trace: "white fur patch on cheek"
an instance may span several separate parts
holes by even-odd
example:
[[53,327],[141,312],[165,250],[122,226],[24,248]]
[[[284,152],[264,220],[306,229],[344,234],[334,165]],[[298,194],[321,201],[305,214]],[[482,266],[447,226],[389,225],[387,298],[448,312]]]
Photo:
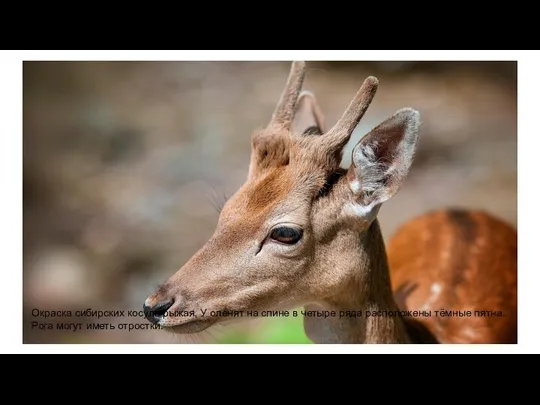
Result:
[[365,222],[370,223],[374,220],[378,213],[381,204],[371,205],[363,205],[358,203],[350,202],[343,206],[343,211],[345,215],[354,217],[360,219],[364,220]]

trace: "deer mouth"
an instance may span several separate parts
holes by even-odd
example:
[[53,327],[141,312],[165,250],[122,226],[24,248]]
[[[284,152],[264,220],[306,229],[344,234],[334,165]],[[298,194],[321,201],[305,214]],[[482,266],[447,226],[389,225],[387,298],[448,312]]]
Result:
[[[242,317],[214,316],[209,316],[207,314],[201,317],[183,318],[173,318],[175,317],[164,318],[159,324],[163,330],[176,334],[189,334],[201,332],[216,324],[225,325],[239,322]],[[221,310],[216,312],[222,312]],[[228,310],[223,312],[229,312]]]

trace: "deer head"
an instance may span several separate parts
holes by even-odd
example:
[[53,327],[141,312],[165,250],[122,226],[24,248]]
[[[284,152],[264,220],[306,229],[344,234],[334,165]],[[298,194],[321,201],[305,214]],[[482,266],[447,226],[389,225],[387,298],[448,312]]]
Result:
[[368,249],[366,239],[359,236],[374,222],[380,206],[397,192],[407,174],[414,155],[419,121],[419,114],[411,109],[402,109],[365,135],[353,150],[351,166],[347,169],[340,168],[343,148],[374,97],[378,84],[374,77],[367,78],[342,116],[332,128],[325,132],[324,119],[313,94],[301,91],[305,73],[305,62],[293,62],[285,88],[268,125],[252,135],[252,153],[246,182],[226,203],[222,210],[214,234],[192,258],[146,300],[144,309],[150,321],[180,333],[197,332],[225,319],[208,314],[221,314],[225,311],[255,311],[292,308],[321,301],[343,293],[351,279],[369,270],[361,253]]

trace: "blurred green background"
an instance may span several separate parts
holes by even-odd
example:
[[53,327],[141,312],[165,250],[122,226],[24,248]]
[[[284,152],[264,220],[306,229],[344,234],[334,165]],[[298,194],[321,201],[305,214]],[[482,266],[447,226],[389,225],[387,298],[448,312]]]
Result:
[[[32,328],[33,317],[31,309],[52,310],[116,309],[140,310],[146,297],[186,262],[211,235],[219,217],[217,208],[245,181],[249,161],[251,132],[267,123],[286,80],[291,62],[25,62],[23,66],[24,116],[23,128],[24,280],[24,343],[310,343],[303,332],[302,317],[261,319],[216,327],[195,336],[176,336],[162,331],[84,330],[75,332]],[[517,222],[517,64],[513,62],[309,62],[304,88],[314,92],[330,126],[337,120],[367,75],[379,77],[379,91],[343,155],[347,165],[351,149],[361,136],[403,106],[420,110],[423,121],[418,153],[410,175],[400,193],[382,208],[379,217],[384,237],[388,238],[401,223],[427,210],[451,205],[486,209],[516,226]],[[91,322],[95,320],[51,319],[47,322]],[[134,319],[101,319],[117,325]]]
[[219,332],[215,339],[215,343],[225,343],[236,344],[253,343],[276,344],[310,344],[312,343],[305,335],[303,327],[303,321],[301,316],[296,318],[290,317],[286,318],[268,319],[260,323],[260,325],[248,334],[245,330],[231,330],[219,336]]

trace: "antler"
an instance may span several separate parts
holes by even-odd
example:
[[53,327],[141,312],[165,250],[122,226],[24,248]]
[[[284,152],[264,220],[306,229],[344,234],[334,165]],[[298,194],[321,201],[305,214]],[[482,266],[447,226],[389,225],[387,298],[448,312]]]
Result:
[[320,140],[325,143],[328,153],[335,153],[340,152],[349,140],[355,128],[367,110],[374,97],[378,87],[378,80],[374,77],[370,75],[364,82],[354,98],[351,102],[346,110],[338,121]]
[[284,89],[270,121],[265,130],[255,132],[252,136],[252,153],[249,171],[248,178],[254,178],[267,169],[273,167],[278,167],[286,164],[289,160],[289,142],[290,136],[289,131],[291,127],[295,112],[296,106],[303,83],[305,75],[305,62],[300,61],[296,61],[292,63],[289,75]]
[[294,61],[292,64],[286,85],[283,91],[280,99],[277,105],[269,125],[276,124],[289,129],[294,115],[296,105],[303,83],[306,69],[305,62],[301,61]]
[[[284,89],[270,121],[267,129],[254,133],[252,139],[252,153],[248,178],[256,177],[268,168],[288,164],[290,157],[290,131],[295,114],[305,75],[306,66],[304,61],[296,61],[292,63],[289,75]],[[371,76],[366,79],[346,110],[336,124],[323,135],[308,138],[300,137],[294,141],[301,142],[301,147],[296,149],[295,159],[317,159],[324,166],[334,168],[340,164],[343,148],[350,138],[354,129],[365,113],[373,99],[378,87],[378,80]]]

